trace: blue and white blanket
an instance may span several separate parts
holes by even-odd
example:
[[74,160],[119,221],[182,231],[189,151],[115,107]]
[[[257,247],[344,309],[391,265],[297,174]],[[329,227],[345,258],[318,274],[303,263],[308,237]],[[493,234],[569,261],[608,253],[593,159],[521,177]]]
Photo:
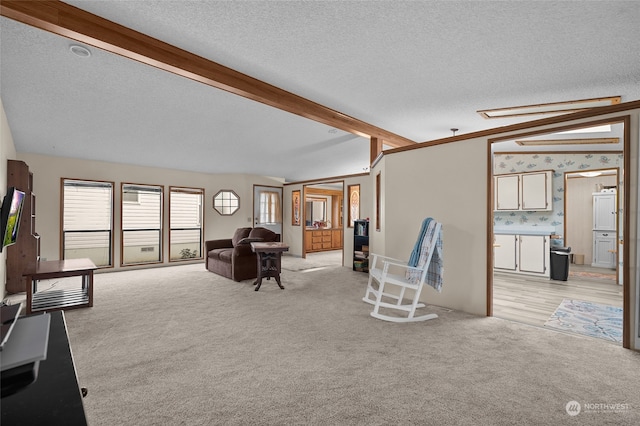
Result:
[[[408,266],[416,267],[420,267],[424,266],[431,253],[431,257],[427,272],[426,283],[431,286],[440,293],[443,283],[443,275],[444,269],[442,255],[442,234],[441,227],[437,227],[437,222],[431,218],[426,218],[422,224],[420,232],[417,240],[408,262]],[[420,279],[421,271],[408,269],[406,273],[406,278],[412,283],[417,284]]]

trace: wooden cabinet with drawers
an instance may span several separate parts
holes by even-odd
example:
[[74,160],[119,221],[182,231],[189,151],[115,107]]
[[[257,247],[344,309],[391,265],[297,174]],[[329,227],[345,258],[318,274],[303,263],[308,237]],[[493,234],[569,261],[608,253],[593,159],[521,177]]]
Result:
[[313,252],[342,249],[342,229],[306,229],[305,248],[305,252],[309,253]]

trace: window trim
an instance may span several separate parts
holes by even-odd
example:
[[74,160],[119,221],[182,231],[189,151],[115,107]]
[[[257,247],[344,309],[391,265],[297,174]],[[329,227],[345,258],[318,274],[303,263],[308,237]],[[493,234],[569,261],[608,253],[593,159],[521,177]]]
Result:
[[[232,190],[228,189],[221,189],[213,196],[212,201],[213,209],[222,216],[231,216],[237,212],[240,208],[240,198],[236,192]],[[220,205],[216,206],[216,198],[220,195],[227,193],[233,194],[237,200],[237,206],[228,206],[231,207],[236,207],[231,213],[224,213],[222,210],[223,207],[227,207]],[[220,200],[224,202],[224,198]]]
[[[197,260],[202,260],[204,257],[204,246],[205,224],[205,213],[204,208],[205,192],[204,188],[169,186],[169,197],[168,220],[168,248],[169,252],[168,259],[169,263],[174,262],[181,262]],[[200,213],[201,222],[200,231],[200,256],[195,258],[175,259],[171,259],[171,234],[172,230],[171,223],[171,209],[172,205],[171,200],[171,196],[173,192],[178,193],[198,194],[201,196]]]
[[64,218],[65,206],[64,202],[65,188],[65,181],[86,182],[90,184],[103,184],[101,185],[87,185],[90,186],[100,186],[111,187],[110,221],[109,256],[109,265],[103,266],[96,266],[100,269],[107,269],[115,267],[114,257],[115,251],[115,189],[116,185],[114,181],[109,181],[62,177],[60,179],[60,214],[59,218],[60,222],[59,229],[59,259],[65,259],[65,239]]
[[[149,265],[160,264],[164,263],[164,232],[165,228],[164,219],[164,189],[165,189],[164,185],[146,184],[127,182],[121,182],[120,187],[121,188],[120,193],[120,267],[124,268],[132,266]],[[125,186],[137,187],[138,189],[145,190],[149,188],[157,188],[157,191],[149,191],[152,192],[158,192],[160,196],[160,212],[159,245],[159,260],[148,262],[124,263],[124,254],[125,250],[124,241],[124,235],[125,231],[124,226],[124,204],[122,200],[122,196]]]

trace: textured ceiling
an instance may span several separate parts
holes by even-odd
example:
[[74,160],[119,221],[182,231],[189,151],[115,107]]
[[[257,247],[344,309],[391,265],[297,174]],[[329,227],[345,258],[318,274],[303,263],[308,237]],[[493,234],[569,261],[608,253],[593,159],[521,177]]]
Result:
[[[458,134],[511,124],[522,119],[484,120],[475,111],[482,109],[621,95],[623,102],[640,99],[640,25],[640,2],[443,2],[207,1],[69,1],[65,2],[417,142],[451,136],[451,128],[459,128]],[[363,172],[369,165],[368,140],[91,47],[92,57],[83,59],[69,53],[71,41],[2,17],[0,23],[0,92],[18,151],[217,173],[240,172],[278,177],[292,181]]]

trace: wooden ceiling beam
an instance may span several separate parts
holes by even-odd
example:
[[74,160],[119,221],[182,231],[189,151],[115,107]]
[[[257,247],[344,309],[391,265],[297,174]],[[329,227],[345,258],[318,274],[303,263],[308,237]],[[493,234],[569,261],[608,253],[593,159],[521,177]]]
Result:
[[60,1],[24,1],[2,0],[0,7],[0,15],[140,62],[208,85],[354,134],[368,138],[374,137],[382,139],[391,146],[398,147],[413,145],[414,141],[364,122],[244,74],[207,59],[105,19]]
[[378,156],[382,153],[383,149],[383,140],[379,138],[374,137],[370,137],[370,166],[373,165]]

